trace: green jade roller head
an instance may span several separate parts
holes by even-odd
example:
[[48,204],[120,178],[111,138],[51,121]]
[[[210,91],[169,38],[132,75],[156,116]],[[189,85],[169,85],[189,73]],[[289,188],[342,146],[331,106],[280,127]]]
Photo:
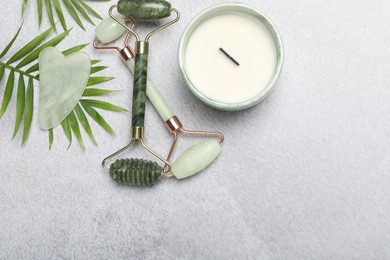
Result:
[[171,16],[171,4],[163,0],[119,0],[117,7],[119,13],[127,17],[131,17],[137,20],[152,20],[165,18]]
[[119,183],[134,186],[143,186],[152,185],[156,183],[161,180],[162,174],[163,169],[158,164],[154,162],[141,159],[120,159],[110,165],[109,173],[112,178]]
[[[171,171],[176,178],[181,179],[189,177],[201,171],[210,165],[217,157],[221,151],[221,144],[224,140],[223,134],[219,132],[193,131],[189,131],[184,129],[181,123],[161,94],[153,81],[147,77],[147,88],[146,93],[149,99],[165,123],[165,125],[174,138],[167,160],[169,162],[177,142],[179,133],[190,135],[200,135],[218,137],[219,142],[213,139],[209,139],[193,146],[188,149],[173,163]],[[96,37],[93,44],[96,49],[103,50],[112,50],[117,51],[122,59],[127,65],[130,71],[134,72],[134,52],[129,45],[128,41],[131,33],[128,33],[125,39],[125,46],[123,49],[116,47],[101,46],[100,42],[105,44],[109,42],[104,40],[109,39],[113,41],[119,38],[120,32],[125,33],[127,30],[123,27],[116,28],[119,24],[111,18],[107,18],[100,23],[95,29]],[[132,21],[132,29],[135,20],[116,17],[124,23]]]

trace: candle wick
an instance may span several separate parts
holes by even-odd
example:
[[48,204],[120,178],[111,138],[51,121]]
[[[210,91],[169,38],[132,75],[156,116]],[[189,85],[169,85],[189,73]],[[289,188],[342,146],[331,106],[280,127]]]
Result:
[[238,66],[240,66],[240,64],[230,55],[222,48],[219,48],[219,50],[223,53],[232,61]]

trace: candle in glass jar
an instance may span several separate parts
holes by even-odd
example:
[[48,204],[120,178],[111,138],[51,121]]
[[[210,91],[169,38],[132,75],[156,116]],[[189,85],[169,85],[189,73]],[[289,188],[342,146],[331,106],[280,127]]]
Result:
[[190,88],[201,100],[214,107],[226,110],[240,110],[254,105],[261,101],[271,90],[280,72],[282,60],[282,53],[281,42],[278,34],[271,22],[256,10],[243,4],[223,4],[207,10],[198,16],[189,26],[183,36],[180,49],[180,63],[182,71]]

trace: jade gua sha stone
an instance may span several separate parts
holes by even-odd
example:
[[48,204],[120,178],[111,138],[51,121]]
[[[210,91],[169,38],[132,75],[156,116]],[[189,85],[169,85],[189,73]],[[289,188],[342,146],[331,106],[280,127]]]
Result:
[[90,57],[85,52],[77,52],[65,57],[60,51],[53,47],[48,47],[41,52],[39,59],[40,86],[38,119],[40,128],[45,130],[53,128],[60,124],[69,114],[75,107],[81,98],[90,77],[91,65]]

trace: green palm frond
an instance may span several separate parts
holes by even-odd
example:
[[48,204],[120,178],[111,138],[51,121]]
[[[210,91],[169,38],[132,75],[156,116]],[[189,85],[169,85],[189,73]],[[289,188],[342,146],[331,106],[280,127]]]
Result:
[[[22,146],[26,142],[31,126],[34,108],[34,91],[39,81],[39,67],[38,60],[40,52],[46,47],[55,46],[64,40],[70,31],[69,29],[46,41],[45,40],[53,29],[48,29],[36,37],[12,55],[6,62],[2,60],[7,54],[16,40],[20,32],[20,27],[15,36],[0,54],[0,87],[5,86],[3,97],[0,103],[0,120],[6,112],[13,96],[16,100],[16,112],[13,138],[16,137],[20,129],[23,129],[22,140]],[[100,96],[104,96],[118,91],[116,90],[110,90],[96,87],[98,85],[113,79],[113,77],[103,76],[94,76],[99,72],[103,71],[109,67],[99,65],[100,60],[92,60],[91,74],[88,85],[94,87],[88,87],[77,105],[65,120],[61,122],[61,126],[70,144],[72,143],[72,133],[84,149],[84,144],[80,127],[82,127],[93,143],[97,145],[97,142],[92,130],[89,120],[93,120],[105,130],[111,134],[115,134],[111,127],[95,108],[108,111],[127,111],[124,108],[98,99]],[[85,48],[89,44],[81,44],[73,47],[62,52],[65,56],[81,50]],[[49,137],[49,149],[52,145],[54,140],[54,132],[52,128],[48,131]],[[6,71],[8,71],[8,78],[3,80],[6,76]]]
[[[56,32],[56,25],[55,20],[58,18],[64,31],[68,30],[67,23],[64,13],[65,8],[69,14],[79,27],[85,30],[83,20],[86,20],[89,24],[95,25],[91,17],[102,19],[100,15],[83,0],[36,0],[37,2],[38,22],[40,26],[43,18],[43,11],[45,8],[48,19]],[[30,0],[22,0],[22,17],[26,11],[26,7]],[[94,2],[107,2],[111,0],[100,0]]]

